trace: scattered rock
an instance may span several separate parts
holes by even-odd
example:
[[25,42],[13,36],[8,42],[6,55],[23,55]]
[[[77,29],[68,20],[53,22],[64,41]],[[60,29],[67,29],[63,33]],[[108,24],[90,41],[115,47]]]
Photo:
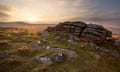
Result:
[[105,56],[107,54],[105,52],[101,52],[100,54],[101,56]]
[[55,51],[63,53],[69,56],[69,57],[73,57],[77,56],[77,53],[74,51],[66,49],[60,48],[53,48],[49,46],[48,45],[48,49],[47,47],[46,50],[53,51]]
[[57,36],[53,39],[58,40],[62,38],[59,36]]
[[115,50],[112,54],[112,55],[115,59],[120,60],[120,54],[116,51]]
[[73,45],[78,45],[76,44],[78,43],[73,40],[68,40],[67,43]]
[[0,58],[3,58],[8,56],[9,54],[9,52],[0,52]]
[[70,40],[79,41],[81,39],[73,35],[69,34],[69,38]]
[[80,48],[85,48],[85,45],[81,45]]
[[66,54],[70,57],[74,57],[78,55],[77,54],[76,52],[71,50],[65,49],[64,52]]
[[33,43],[32,48],[41,48],[41,45],[39,44],[34,44]]
[[97,50],[101,48],[95,44],[96,43],[90,42],[89,45],[93,48]]
[[38,39],[37,44],[39,44],[40,46],[41,42],[40,39],[39,41]]
[[107,49],[103,48],[103,52],[109,53],[108,52],[110,51]]
[[32,45],[32,48],[41,48],[42,47],[41,43],[42,42],[38,40],[35,44]]
[[101,58],[101,56],[97,54],[94,55],[94,56],[96,60],[102,59]]
[[33,41],[27,40],[21,40],[22,45],[23,44],[26,44],[31,42]]
[[45,32],[41,33],[41,36],[45,38],[46,39],[48,39],[50,36],[46,30]]
[[52,57],[52,59],[56,62],[62,63],[64,59],[63,54],[61,53],[57,53],[59,54],[54,54]]
[[42,62],[42,63],[50,65],[54,63],[52,61],[50,58],[47,57],[43,57],[39,56],[36,58],[38,62]]
[[120,49],[120,40],[116,40],[114,44],[116,46]]
[[36,44],[32,47],[37,48],[42,48],[46,50],[59,52],[62,53],[63,53],[69,56],[69,57],[73,57],[77,56],[77,53],[74,51],[68,49],[60,48],[55,47],[55,48],[50,46],[46,46],[42,45],[44,46],[36,45]]
[[96,44],[91,42],[89,44],[93,49],[96,45]]
[[48,51],[51,47],[50,46],[46,46],[46,48]]

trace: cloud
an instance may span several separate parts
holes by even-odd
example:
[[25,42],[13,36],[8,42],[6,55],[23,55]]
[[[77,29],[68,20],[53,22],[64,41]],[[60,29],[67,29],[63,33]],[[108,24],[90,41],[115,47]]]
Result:
[[5,13],[0,12],[0,21],[9,20],[7,19],[11,16]]
[[64,6],[68,4],[68,1],[64,0],[58,0],[57,3],[59,6]]
[[1,12],[0,13],[0,17],[4,18],[10,16],[8,14]]
[[72,16],[68,18],[71,20],[81,20],[94,21],[98,22],[107,21],[120,21],[120,11],[115,11],[107,12],[101,13],[103,12],[99,13],[101,12],[95,12],[91,11],[87,12],[87,10],[83,11],[85,10],[82,10],[81,13],[86,13],[88,14],[84,14],[84,16],[78,16],[80,15],[76,16]]
[[9,11],[11,9],[9,7],[1,3],[0,4],[0,11]]
[[115,11],[117,12],[109,12],[102,14],[94,14],[97,16],[91,16],[90,18],[86,18],[88,19],[86,20],[99,22],[108,21],[120,21],[120,12],[118,11],[119,12]]
[[0,21],[8,20],[10,16],[8,13],[10,10],[11,9],[7,6],[1,3],[0,4]]
[[72,2],[73,6],[77,7],[80,6],[81,6],[82,0],[75,0]]
[[114,27],[112,26],[116,27],[120,27],[120,23],[119,25],[120,21],[120,11],[113,11],[115,12],[110,11],[112,12],[98,13],[89,14],[85,16],[70,16],[63,19],[63,20],[68,21],[84,21],[90,23],[94,23],[102,25],[109,27]]

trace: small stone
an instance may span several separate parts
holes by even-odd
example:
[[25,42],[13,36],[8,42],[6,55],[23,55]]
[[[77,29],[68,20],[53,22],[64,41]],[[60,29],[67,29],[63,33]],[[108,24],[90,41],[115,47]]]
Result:
[[104,48],[103,51],[104,52],[109,52],[109,50]]
[[98,46],[95,47],[96,51],[97,50],[101,48]]
[[52,59],[57,62],[62,63],[64,58],[63,55],[64,54],[59,53],[54,55],[53,55]]
[[50,50],[51,47],[50,46],[46,46],[46,50]]
[[120,54],[116,51],[115,50],[112,54],[112,56],[118,60],[120,60]]
[[68,42],[67,40],[68,44],[74,45],[78,45],[76,44],[78,43],[73,40],[68,40]]
[[46,39],[50,37],[49,33],[47,31],[40,34],[42,34],[42,38],[43,37]]
[[88,44],[93,48],[97,47],[96,46],[96,44],[95,44],[91,42],[91,43]]
[[64,50],[65,54],[66,54],[70,57],[74,57],[78,55],[77,54],[76,52],[71,50],[66,49]]
[[36,44],[32,45],[32,48],[41,48],[41,45],[39,44]]
[[38,58],[37,56],[37,60],[38,62],[42,62],[42,63],[50,65],[53,64],[53,63],[50,58],[46,57],[43,57],[39,56]]
[[79,46],[82,48],[85,48],[85,46],[83,45]]
[[68,49],[58,48],[50,48],[49,46],[45,49],[51,51],[55,51],[59,52],[64,53],[70,57],[74,57],[77,56],[77,53],[74,51]]
[[96,60],[98,60],[102,57],[100,55],[96,54],[94,56]]
[[114,44],[116,46],[120,49],[120,40],[116,40]]
[[10,54],[8,52],[0,52],[0,58],[6,57]]
[[58,40],[60,39],[60,36],[57,36],[53,39]]
[[37,41],[37,44],[41,44],[41,41]]
[[101,56],[105,56],[107,54],[103,52],[100,53]]
[[26,44],[32,42],[29,40],[21,40],[22,45],[23,44]]

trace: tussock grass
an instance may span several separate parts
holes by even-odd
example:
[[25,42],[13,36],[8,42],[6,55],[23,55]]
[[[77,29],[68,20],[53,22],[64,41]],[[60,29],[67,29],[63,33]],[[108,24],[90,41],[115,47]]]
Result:
[[[16,32],[12,32],[8,31],[10,32],[4,32],[9,34],[11,38],[9,38],[9,43],[4,45],[5,44],[0,45],[0,51],[7,51],[11,53],[12,54],[3,59],[0,59],[0,72],[119,72],[120,70],[120,61],[117,60],[112,57],[111,54],[112,51],[116,51],[120,52],[116,48],[109,44],[103,44],[100,46],[110,50],[110,54],[109,52],[106,56],[102,56],[101,59],[97,60],[95,59],[94,54],[100,54],[101,51],[97,50],[96,50],[90,46],[87,42],[83,40],[77,41],[78,43],[78,45],[71,45],[67,43],[60,40],[55,40],[54,38],[56,35],[56,33],[49,33],[50,37],[46,39],[40,35],[36,34],[22,33]],[[32,48],[32,45],[36,43],[39,39],[42,43],[42,45],[47,45],[53,47],[58,47],[68,49],[75,51],[78,55],[76,57],[72,58],[67,57],[67,54],[63,63],[53,63],[55,64],[48,66],[50,65],[43,64],[40,62],[38,62],[34,59],[38,56],[46,56],[50,58],[51,58],[54,53],[56,53],[57,52],[50,51],[44,50],[46,49],[38,48]],[[62,40],[63,39],[67,40],[69,39],[68,36],[61,34],[58,33],[57,36],[60,36]],[[28,40],[32,41],[25,44],[23,44],[22,45],[21,40],[25,40],[30,41]],[[82,49],[81,45],[85,45],[84,49],[83,47]]]

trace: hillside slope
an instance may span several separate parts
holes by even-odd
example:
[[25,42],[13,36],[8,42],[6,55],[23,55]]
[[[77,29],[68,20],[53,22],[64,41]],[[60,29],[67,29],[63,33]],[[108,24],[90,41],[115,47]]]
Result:
[[103,43],[101,43],[99,44],[93,41],[91,41],[85,38],[79,38],[69,33],[63,33],[58,31],[50,32],[46,31],[35,34],[24,32],[23,32],[19,30],[9,30],[9,29],[5,31],[1,30],[0,33],[0,72],[120,72],[120,50],[117,46],[116,47],[112,41],[106,41]]

